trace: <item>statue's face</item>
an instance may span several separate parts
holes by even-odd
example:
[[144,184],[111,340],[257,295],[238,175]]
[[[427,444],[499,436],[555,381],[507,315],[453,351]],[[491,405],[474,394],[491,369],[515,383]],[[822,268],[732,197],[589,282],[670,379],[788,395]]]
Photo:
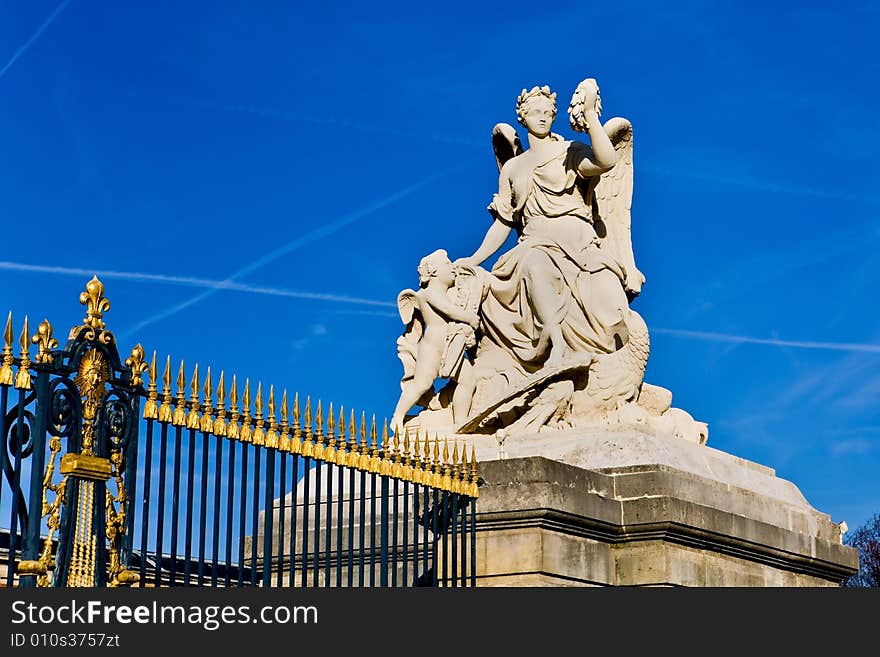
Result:
[[452,262],[447,258],[446,258],[437,263],[436,276],[437,278],[444,283],[452,284],[454,281],[454,271]]
[[550,133],[555,114],[554,106],[551,100],[544,96],[537,96],[528,100],[525,107],[524,120],[524,125],[530,133],[540,137],[545,137]]

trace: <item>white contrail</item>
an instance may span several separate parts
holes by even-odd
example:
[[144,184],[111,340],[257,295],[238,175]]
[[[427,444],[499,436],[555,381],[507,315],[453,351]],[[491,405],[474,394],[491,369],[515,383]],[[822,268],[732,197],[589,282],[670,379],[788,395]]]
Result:
[[248,293],[326,301],[350,304],[385,307],[395,307],[395,303],[349,296],[252,285],[226,280],[226,281],[193,277],[110,270],[100,270],[38,265],[5,261],[0,261],[0,270],[42,273],[87,277],[97,275],[106,279],[119,279],[150,283],[161,283],[191,287],[204,288],[214,291],[227,290]]
[[873,344],[834,342],[806,341],[799,341],[765,338],[758,338],[747,336],[679,329],[651,328],[650,332],[711,341],[738,343],[745,343],[811,349],[832,350],[856,352],[880,353],[880,345]]
[[[461,165],[429,176],[388,196],[351,213],[334,222],[325,225],[285,244],[238,270],[225,279],[223,283],[232,282],[297,249],[307,245],[334,233],[357,220],[388,206],[455,170],[462,168]],[[167,318],[211,296],[223,288],[218,286],[206,290],[193,297],[166,309],[139,322],[120,335],[128,335],[150,324]]]
[[16,61],[42,34],[65,8],[72,0],[62,0],[52,13],[48,16],[29,39],[15,52],[7,63],[0,70],[0,79],[7,71]]
[[835,189],[778,183],[771,180],[761,180],[739,176],[712,173],[707,171],[665,167],[657,166],[649,163],[636,166],[636,171],[643,171],[662,176],[684,176],[695,179],[724,184],[751,188],[776,193],[782,193],[801,196],[808,196],[875,206],[880,204],[880,198],[844,192],[840,192]]
[[[98,270],[0,261],[0,270],[53,274],[86,277],[97,275],[107,279],[113,278],[138,282],[167,284],[207,289],[200,297],[223,290],[266,295],[334,302],[344,304],[393,308],[397,305],[392,302],[326,293],[243,284],[230,279],[219,280],[194,277],[111,270]],[[785,340],[772,338],[762,338],[713,332],[655,327],[649,330],[653,333],[717,342],[757,344],[798,348],[871,353],[880,353],[880,345],[860,343]],[[394,318],[397,314],[386,312],[366,311],[335,311],[350,314]]]

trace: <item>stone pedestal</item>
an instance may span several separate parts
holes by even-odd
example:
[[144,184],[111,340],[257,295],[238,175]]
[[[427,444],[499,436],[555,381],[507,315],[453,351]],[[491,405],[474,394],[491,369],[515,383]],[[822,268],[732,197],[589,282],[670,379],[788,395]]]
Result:
[[656,436],[632,426],[612,429],[576,430],[507,438],[502,451],[493,437],[468,437],[476,448],[482,484],[477,509],[478,582],[482,586],[715,586],[796,587],[837,586],[858,570],[857,551],[841,544],[840,527],[810,505],[794,484],[777,477],[772,469],[705,446],[670,437]]

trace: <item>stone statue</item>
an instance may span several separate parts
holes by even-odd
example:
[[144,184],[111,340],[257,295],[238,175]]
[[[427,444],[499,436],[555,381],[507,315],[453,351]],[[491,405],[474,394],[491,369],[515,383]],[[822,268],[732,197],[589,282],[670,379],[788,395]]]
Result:
[[[633,134],[631,122],[619,117],[600,123],[601,102],[597,81],[588,77],[577,86],[568,108],[571,129],[588,135],[590,144],[567,140],[551,131],[556,115],[556,95],[546,86],[523,90],[516,102],[516,117],[528,133],[526,150],[513,127],[503,122],[493,128],[492,141],[500,173],[498,190],[488,207],[493,222],[473,255],[457,260],[454,267],[479,287],[478,326],[461,314],[426,320],[440,326],[432,343],[420,341],[411,378],[405,361],[404,390],[394,414],[394,426],[402,428],[404,419],[420,427],[460,433],[525,432],[620,422],[640,422],[671,431],[684,422],[680,411],[674,424],[660,388],[642,383],[650,346],[646,323],[628,305],[641,291],[646,277],[636,268],[630,233],[630,215],[633,187]],[[448,320],[476,325],[476,348],[464,361],[468,366],[453,376],[440,365],[459,354],[445,355],[442,347]],[[438,295],[454,285],[453,266],[443,264],[434,280]],[[502,247],[512,230],[519,236],[515,246],[500,256],[490,272],[479,266]],[[423,292],[404,291],[398,301],[405,324],[410,321],[403,307],[415,306],[415,296]],[[438,376],[450,379],[431,400],[424,399]],[[405,418],[406,412],[417,402],[426,408],[416,416]],[[697,441],[705,442],[705,425],[696,428]],[[452,413],[431,413],[447,407],[451,396]],[[645,389],[645,403],[638,403]]]
[[401,383],[402,392],[390,424],[395,431],[402,427],[403,414],[422,399],[425,408],[430,408],[434,382],[438,377],[451,379],[456,385],[451,404],[453,422],[465,419],[473,392],[473,374],[471,364],[466,355],[466,350],[475,347],[475,329],[480,325],[477,310],[480,289],[466,283],[466,279],[473,279],[473,270],[464,266],[454,269],[446,251],[441,249],[424,257],[418,267],[421,288],[417,291],[405,289],[398,296],[398,308],[406,329],[398,341],[398,355],[403,363],[404,373]]

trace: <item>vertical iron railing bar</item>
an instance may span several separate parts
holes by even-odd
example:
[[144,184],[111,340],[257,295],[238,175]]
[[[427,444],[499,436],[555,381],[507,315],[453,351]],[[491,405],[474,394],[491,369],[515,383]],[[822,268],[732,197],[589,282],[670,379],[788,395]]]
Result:
[[6,474],[6,454],[7,450],[6,446],[3,442],[6,435],[6,419],[9,387],[6,385],[0,385],[0,509],[2,509],[2,500]]
[[[281,450],[280,455],[279,470],[280,474],[279,507],[278,551],[278,558],[279,562],[276,583],[277,588],[283,586],[283,578],[285,569],[284,556],[284,537],[286,526],[286,485],[287,463],[287,453]],[[294,553],[290,552],[290,558],[292,559]]]
[[260,489],[260,471],[262,452],[260,446],[254,445],[253,493],[252,521],[251,528],[251,573],[250,582],[252,586],[257,586],[258,580],[258,555],[259,511]]
[[311,458],[307,456],[303,460],[303,484],[304,488],[303,505],[302,551],[302,587],[308,586],[309,542],[309,518],[310,512],[309,508],[310,504],[310,474],[311,468],[310,464]]
[[358,561],[358,587],[364,587],[365,583],[365,551],[366,547],[365,542],[366,504],[366,481],[367,479],[365,470],[360,470],[359,522]]
[[[345,465],[340,465],[338,474],[337,497],[337,526],[336,531],[337,535],[336,558],[336,572],[335,583],[336,587],[342,587],[342,564],[343,542],[343,511],[344,481]],[[344,459],[345,452],[341,450],[341,455]]]
[[476,505],[476,498],[470,498],[471,524],[470,528],[471,544],[470,575],[471,587],[476,587]]
[[219,570],[220,538],[220,528],[222,515],[220,509],[221,501],[223,453],[220,437],[212,433],[214,440],[214,450],[215,454],[214,475],[213,508],[212,559],[211,564],[211,586],[215,588],[218,584]]
[[244,544],[246,533],[247,503],[248,465],[248,443],[239,440],[241,448],[241,476],[239,490],[239,526],[238,549],[238,587],[244,586],[244,575],[245,561]]
[[395,477],[393,481],[393,489],[391,530],[392,534],[391,541],[391,586],[396,588],[398,579],[397,574],[398,529],[399,509],[398,495],[399,491],[399,479]]
[[298,478],[299,456],[295,453],[292,458],[291,487],[291,516],[289,541],[288,587],[295,587],[296,543],[297,517],[297,496]]
[[165,507],[167,458],[168,424],[164,422],[160,422],[160,458],[158,490],[157,500],[158,504],[157,511],[157,533],[155,545],[156,561],[156,567],[154,581],[155,586],[161,586],[161,576],[163,560]]
[[[146,419],[146,433],[144,467],[144,476],[142,504],[141,549],[139,575],[139,584],[141,588],[146,587],[146,567],[148,551],[150,500],[152,476],[153,419]],[[158,569],[161,559],[161,554],[156,554],[156,568]]]
[[[32,450],[30,457],[30,484],[27,521],[22,549],[22,560],[34,561],[38,558],[41,547],[40,542],[42,522],[43,480],[45,465],[45,452],[47,432],[46,422],[49,412],[47,406],[49,402],[49,372],[43,367],[37,366],[37,378],[34,383],[36,403],[30,429],[30,439]],[[30,575],[19,578],[19,587],[36,588],[36,576]]]
[[454,492],[450,494],[451,513],[450,511],[451,525],[451,559],[452,587],[458,587],[458,567],[457,563],[458,549],[458,535],[457,531],[458,525],[458,494]]
[[319,586],[320,570],[320,555],[321,557],[320,542],[321,492],[321,467],[323,462],[315,461],[315,485],[314,489],[315,507],[314,530],[314,553],[312,577],[312,584],[315,588]]
[[[423,507],[421,524],[423,529],[422,535],[423,543],[422,550],[423,554],[422,577],[427,578],[430,572],[429,551],[429,533],[431,508],[429,504],[430,496],[429,486],[427,484],[423,486],[422,495]],[[427,585],[431,586],[431,581],[426,579]]]
[[389,483],[389,477],[381,474],[380,481],[381,492],[380,505],[380,579],[379,585],[383,588],[387,588],[389,581],[389,518],[390,514]]
[[[349,467],[349,481],[348,526],[348,543],[347,566],[347,586],[352,588],[354,581],[354,536],[355,514],[355,504],[354,506],[356,483],[356,467]],[[356,454],[356,450],[352,453]]]
[[463,587],[468,586],[467,570],[468,556],[468,538],[466,521],[469,499],[467,495],[461,495],[461,507],[459,513],[459,517],[455,520],[460,523],[459,530],[461,538],[461,551],[460,580]]
[[333,484],[334,464],[329,461],[326,462],[327,472],[326,497],[326,502],[327,508],[325,524],[325,546],[324,553],[326,561],[325,564],[325,587],[330,587],[332,579],[331,574],[332,565],[331,552],[332,546],[333,508],[332,504],[333,500]]
[[174,465],[173,478],[172,504],[173,518],[171,529],[171,548],[170,579],[169,586],[176,586],[178,545],[178,540],[180,481],[180,465],[182,445],[182,428],[176,425],[175,430]]
[[[128,397],[129,421],[125,426],[126,436],[125,441],[124,484],[131,491],[131,495],[127,495],[121,504],[125,520],[122,537],[119,543],[119,556],[121,560],[122,567],[127,569],[132,565],[132,558],[134,550],[134,529],[138,511],[136,503],[136,498],[138,471],[138,455],[140,448],[140,398],[145,392],[141,386],[134,386]],[[128,454],[134,455],[129,459]]]
[[449,495],[447,491],[443,490],[440,495],[441,499],[440,510],[440,536],[442,537],[441,554],[441,584],[444,588],[448,586],[448,547],[449,533],[448,529],[449,503]]
[[410,554],[408,538],[409,526],[409,496],[410,480],[405,480],[403,484],[403,515],[402,530],[403,534],[402,559],[403,560],[402,567],[401,585],[405,587],[409,586],[408,573],[408,569]]
[[194,485],[195,463],[196,431],[189,428],[187,466],[188,473],[187,482],[187,496],[185,522],[184,559],[184,579],[183,586],[187,587],[191,585],[192,547],[192,533],[194,502]]
[[419,529],[420,523],[419,519],[420,509],[420,490],[421,486],[416,480],[413,485],[413,551],[412,583],[406,585],[418,586],[418,582],[420,566],[420,534]]
[[440,500],[438,488],[433,488],[432,521],[432,553],[431,557],[432,565],[431,569],[432,573],[432,586],[439,587],[438,557],[439,527],[439,502]]
[[[22,502],[20,498],[22,493],[20,489],[21,481],[22,453],[24,444],[23,437],[25,394],[24,389],[19,389],[18,404],[16,408],[15,432],[17,444],[13,461],[12,496],[10,510],[10,524],[9,543],[7,555],[7,588],[13,588],[17,562],[16,556],[20,506]],[[8,444],[12,447],[12,433],[10,429]]]
[[234,513],[235,491],[235,456],[236,452],[234,440],[228,439],[227,491],[226,532],[226,544],[225,563],[224,586],[229,587],[231,583],[232,557],[233,523],[235,515]]
[[[208,479],[209,477],[209,433],[203,430],[202,435],[202,455],[201,463],[202,467],[201,478],[200,517],[200,531],[198,557],[197,582],[199,587],[203,586],[205,575],[205,563],[207,532]],[[216,519],[216,509],[215,511],[215,521]]]
[[270,446],[266,451],[265,486],[263,536],[263,573],[262,584],[264,588],[271,587],[271,582],[273,563],[273,537],[274,515],[275,454],[276,450]]
[[376,538],[375,534],[376,520],[376,473],[371,471],[370,512],[370,551],[369,555],[370,559],[370,587],[376,587],[375,558],[375,542]]

